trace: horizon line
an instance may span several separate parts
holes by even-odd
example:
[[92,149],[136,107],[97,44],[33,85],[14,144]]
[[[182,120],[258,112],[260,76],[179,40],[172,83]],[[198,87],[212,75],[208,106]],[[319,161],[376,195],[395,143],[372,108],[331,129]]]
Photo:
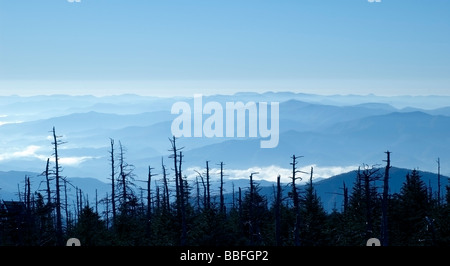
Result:
[[318,93],[283,90],[270,90],[260,91],[245,90],[241,91],[232,91],[220,93],[201,93],[195,92],[179,94],[169,94],[147,93],[140,93],[136,91],[128,92],[120,92],[107,94],[101,93],[102,94],[94,93],[76,93],[70,92],[62,93],[52,92],[30,93],[19,94],[17,93],[3,94],[0,90],[0,97],[18,97],[22,98],[41,97],[55,97],[59,96],[80,97],[87,97],[104,98],[109,97],[132,96],[142,97],[165,98],[192,97],[197,94],[210,97],[211,96],[235,96],[241,94],[255,94],[259,95],[270,94],[287,94],[311,96],[334,97],[380,97],[385,98],[408,97],[450,97],[450,94],[399,94],[391,95],[372,93],[374,92],[366,93]]

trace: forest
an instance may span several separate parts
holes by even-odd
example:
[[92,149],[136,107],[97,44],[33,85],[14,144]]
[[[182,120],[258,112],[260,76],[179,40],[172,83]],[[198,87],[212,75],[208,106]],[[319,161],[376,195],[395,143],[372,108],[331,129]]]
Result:
[[[209,161],[205,161],[205,172],[199,172],[195,182],[189,183],[183,172],[183,147],[178,147],[175,136],[168,138],[169,161],[161,160],[160,166],[148,166],[148,174],[144,187],[137,184],[132,163],[126,162],[124,147],[121,142],[110,138],[109,162],[111,191],[104,198],[96,199],[94,203],[83,200],[83,192],[77,189],[75,205],[68,202],[67,195],[68,179],[63,176],[57,149],[64,143],[53,126],[52,136],[53,158],[48,159],[42,174],[47,181],[45,190],[31,191],[29,177],[25,182],[18,201],[0,201],[0,246],[65,246],[68,239],[78,238],[83,246],[365,246],[368,239],[377,237],[383,246],[450,246],[450,185],[435,192],[430,191],[417,170],[412,170],[406,176],[400,191],[396,193],[389,193],[390,152],[386,150],[386,166],[376,167],[364,164],[358,169],[351,191],[344,182],[342,189],[343,206],[335,207],[332,212],[326,212],[316,191],[313,180],[314,168],[309,172],[300,171],[298,166],[301,155],[291,155],[287,157],[292,168],[289,184],[281,183],[279,175],[272,195],[263,195],[253,173],[248,177],[248,186],[234,189],[231,202],[226,202],[223,187],[224,163],[220,163],[221,168],[218,193],[212,193]],[[308,182],[300,186],[297,181],[308,177]]]

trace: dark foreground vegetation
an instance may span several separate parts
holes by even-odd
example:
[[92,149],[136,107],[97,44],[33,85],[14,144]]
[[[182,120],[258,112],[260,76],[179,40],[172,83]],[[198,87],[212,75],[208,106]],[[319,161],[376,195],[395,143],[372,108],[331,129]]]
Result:
[[[0,246],[64,246],[69,238],[78,238],[83,246],[364,246],[369,238],[379,238],[383,246],[450,246],[450,189],[448,185],[433,192],[424,183],[418,171],[413,170],[405,176],[404,182],[399,193],[389,194],[390,152],[386,152],[387,158],[385,167],[379,168],[362,165],[356,175],[350,192],[344,183],[342,189],[343,205],[329,213],[325,211],[312,183],[313,169],[308,173],[298,171],[297,163],[300,157],[294,155],[290,157],[292,169],[290,186],[280,184],[280,176],[271,196],[261,194],[259,185],[253,178],[257,173],[250,174],[247,187],[238,187],[232,194],[232,200],[225,203],[223,191],[223,163],[221,169],[219,193],[212,194],[208,160],[204,172],[199,173],[195,183],[188,183],[182,169],[183,156],[182,149],[177,147],[175,138],[170,138],[170,167],[162,161],[157,175],[154,167],[149,166],[147,179],[144,186],[138,186],[134,178],[133,166],[124,161],[124,151],[121,143],[116,144],[112,138],[110,151],[111,189],[109,194],[93,203],[83,199],[83,192],[77,188],[75,202],[69,202],[67,195],[68,180],[61,175],[58,153],[58,147],[63,144],[53,128],[54,159],[48,160],[43,173],[47,181],[45,190],[31,191],[29,178],[27,178],[19,201],[0,201]],[[305,186],[296,184],[300,177],[310,179]],[[375,186],[375,182],[382,183],[382,187]]]

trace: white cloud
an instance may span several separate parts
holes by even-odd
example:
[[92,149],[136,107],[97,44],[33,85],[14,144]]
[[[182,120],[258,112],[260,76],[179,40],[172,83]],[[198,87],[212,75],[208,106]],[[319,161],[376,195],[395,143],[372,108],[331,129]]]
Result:
[[[23,123],[23,121],[0,121],[0,126],[8,124],[16,124]],[[0,117],[1,119],[1,115]]]
[[7,160],[22,158],[36,158],[46,160],[46,157],[42,155],[37,154],[37,151],[41,149],[41,147],[39,146],[33,145],[29,145],[22,150],[18,150],[9,152],[5,152],[0,154],[0,161]]
[[60,164],[64,165],[73,166],[77,166],[82,163],[86,161],[87,160],[94,159],[94,157],[90,156],[82,156],[80,157],[63,157],[59,159]]
[[[37,159],[45,161],[50,157],[50,162],[54,163],[54,158],[50,155],[46,155],[38,152],[43,148],[36,145],[29,145],[23,149],[2,153],[0,155],[0,161],[8,160],[21,159]],[[59,161],[61,165],[73,166],[77,166],[87,160],[93,159],[96,157],[88,156],[81,156],[75,157],[59,157]],[[46,154],[49,152],[46,150]]]
[[[251,173],[258,173],[253,176],[255,180],[266,180],[275,182],[278,175],[280,174],[281,182],[291,182],[292,169],[279,167],[280,166],[271,165],[273,166],[261,167],[253,167],[246,169],[224,169],[224,173],[228,179],[236,179],[249,178]],[[358,168],[358,166],[318,166],[314,164],[297,168],[302,173],[297,173],[297,176],[303,179],[296,182],[301,183],[309,180],[311,169],[313,166],[313,178],[327,178],[354,170]],[[185,170],[186,177],[191,180],[195,179],[197,175],[197,171],[203,174],[206,171],[204,167],[192,167]],[[210,168],[210,177],[216,179],[220,172],[220,168]]]

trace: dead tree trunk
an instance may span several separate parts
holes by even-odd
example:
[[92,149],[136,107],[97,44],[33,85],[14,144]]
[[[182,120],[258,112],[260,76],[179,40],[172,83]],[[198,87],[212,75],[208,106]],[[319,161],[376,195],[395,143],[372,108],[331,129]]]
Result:
[[441,193],[440,195],[441,189],[441,182],[440,165],[440,158],[437,159],[438,169],[438,181],[437,179],[438,184],[437,197],[437,202],[439,208],[441,205]]
[[196,202],[197,210],[200,211],[200,184],[199,186],[198,176],[196,176]]
[[346,214],[348,209],[349,200],[348,191],[348,187],[346,187],[344,180],[343,182],[343,195],[344,199],[343,204],[343,213]]
[[45,173],[46,183],[47,189],[46,187],[47,195],[47,205],[50,206],[51,202],[51,196],[50,181],[50,177],[49,162],[50,158],[47,158],[46,168]]
[[69,215],[68,203],[67,186],[67,181],[64,177],[63,181],[64,183],[64,206],[66,222],[66,228],[69,228],[70,224]]
[[206,161],[206,181],[207,197],[207,209],[209,210],[211,207],[210,189],[210,184],[209,167],[209,163],[210,162]]
[[163,162],[163,157],[161,163],[162,163],[163,177],[163,210],[165,210],[169,211],[170,210],[170,206],[169,191],[168,186],[167,175],[165,166]]
[[54,150],[55,166],[55,170],[56,192],[56,201],[55,205],[56,209],[56,242],[58,246],[62,246],[63,244],[63,236],[62,221],[61,206],[60,183],[60,169],[59,162],[58,147],[61,143],[61,142],[58,138],[60,137],[56,135],[55,127],[54,126],[52,131],[53,135],[53,140]]
[[275,211],[275,227],[276,239],[276,243],[277,247],[282,245],[281,234],[281,205],[282,195],[280,179],[280,175],[278,175],[277,178],[277,188],[276,192]]
[[181,216],[181,225],[182,229],[180,243],[182,246],[186,245],[187,237],[186,211],[185,195],[184,186],[185,188],[184,182],[182,178],[182,173],[181,169],[183,154],[182,156],[182,152],[180,152],[179,157],[179,167],[178,171],[179,179],[179,183],[180,189],[179,187],[180,196]]
[[294,238],[294,245],[299,247],[301,243],[300,238],[301,217],[299,200],[299,196],[296,185],[296,180],[301,178],[296,176],[296,174],[302,172],[298,170],[297,169],[297,160],[297,156],[294,155],[290,158],[292,158],[292,175],[291,180],[292,178],[292,193],[294,209],[295,217]]
[[221,214],[224,215],[225,213],[224,197],[223,192],[223,176],[224,178],[223,170],[223,162],[221,162],[220,165],[220,207],[219,209]]
[[115,200],[116,196],[115,191],[115,181],[116,183],[115,174],[115,164],[114,145],[114,140],[112,139],[110,139],[110,144],[111,148],[110,152],[111,170],[111,199],[112,213],[112,217],[113,225],[116,220],[116,207]]
[[178,163],[178,150],[176,146],[176,139],[174,135],[171,140],[169,137],[169,139],[171,143],[171,150],[170,150],[172,153],[170,157],[171,158],[173,159],[175,175],[175,179],[176,197],[176,201],[177,215],[179,218],[181,209],[180,200],[180,186],[179,182]]
[[175,178],[176,184],[176,196],[177,216],[180,220],[181,228],[181,232],[180,243],[183,247],[186,244],[187,234],[186,218],[185,207],[184,183],[182,177],[181,167],[182,163],[182,155],[183,157],[181,150],[184,148],[177,148],[176,143],[176,139],[174,135],[170,140],[171,144],[171,149],[172,153],[171,157],[174,161]]
[[388,216],[388,209],[389,203],[388,199],[389,195],[389,169],[391,168],[390,161],[390,156],[391,152],[387,151],[386,152],[387,156],[385,172],[383,183],[384,183],[383,189],[382,206],[382,222],[381,226],[382,230],[381,234],[382,238],[382,245],[384,246],[388,246],[389,242],[389,237]]
[[120,158],[119,163],[120,171],[119,175],[122,188],[122,193],[123,203],[122,205],[124,208],[125,213],[128,207],[127,204],[128,197],[127,192],[127,186],[125,169],[124,154],[123,146],[122,145],[120,141],[119,140]]
[[151,183],[153,175],[152,176],[151,170],[154,169],[149,166],[148,169],[147,191],[147,215],[146,231],[147,237],[150,241],[152,233],[151,229],[152,223],[152,211],[151,204],[152,206],[151,193]]

